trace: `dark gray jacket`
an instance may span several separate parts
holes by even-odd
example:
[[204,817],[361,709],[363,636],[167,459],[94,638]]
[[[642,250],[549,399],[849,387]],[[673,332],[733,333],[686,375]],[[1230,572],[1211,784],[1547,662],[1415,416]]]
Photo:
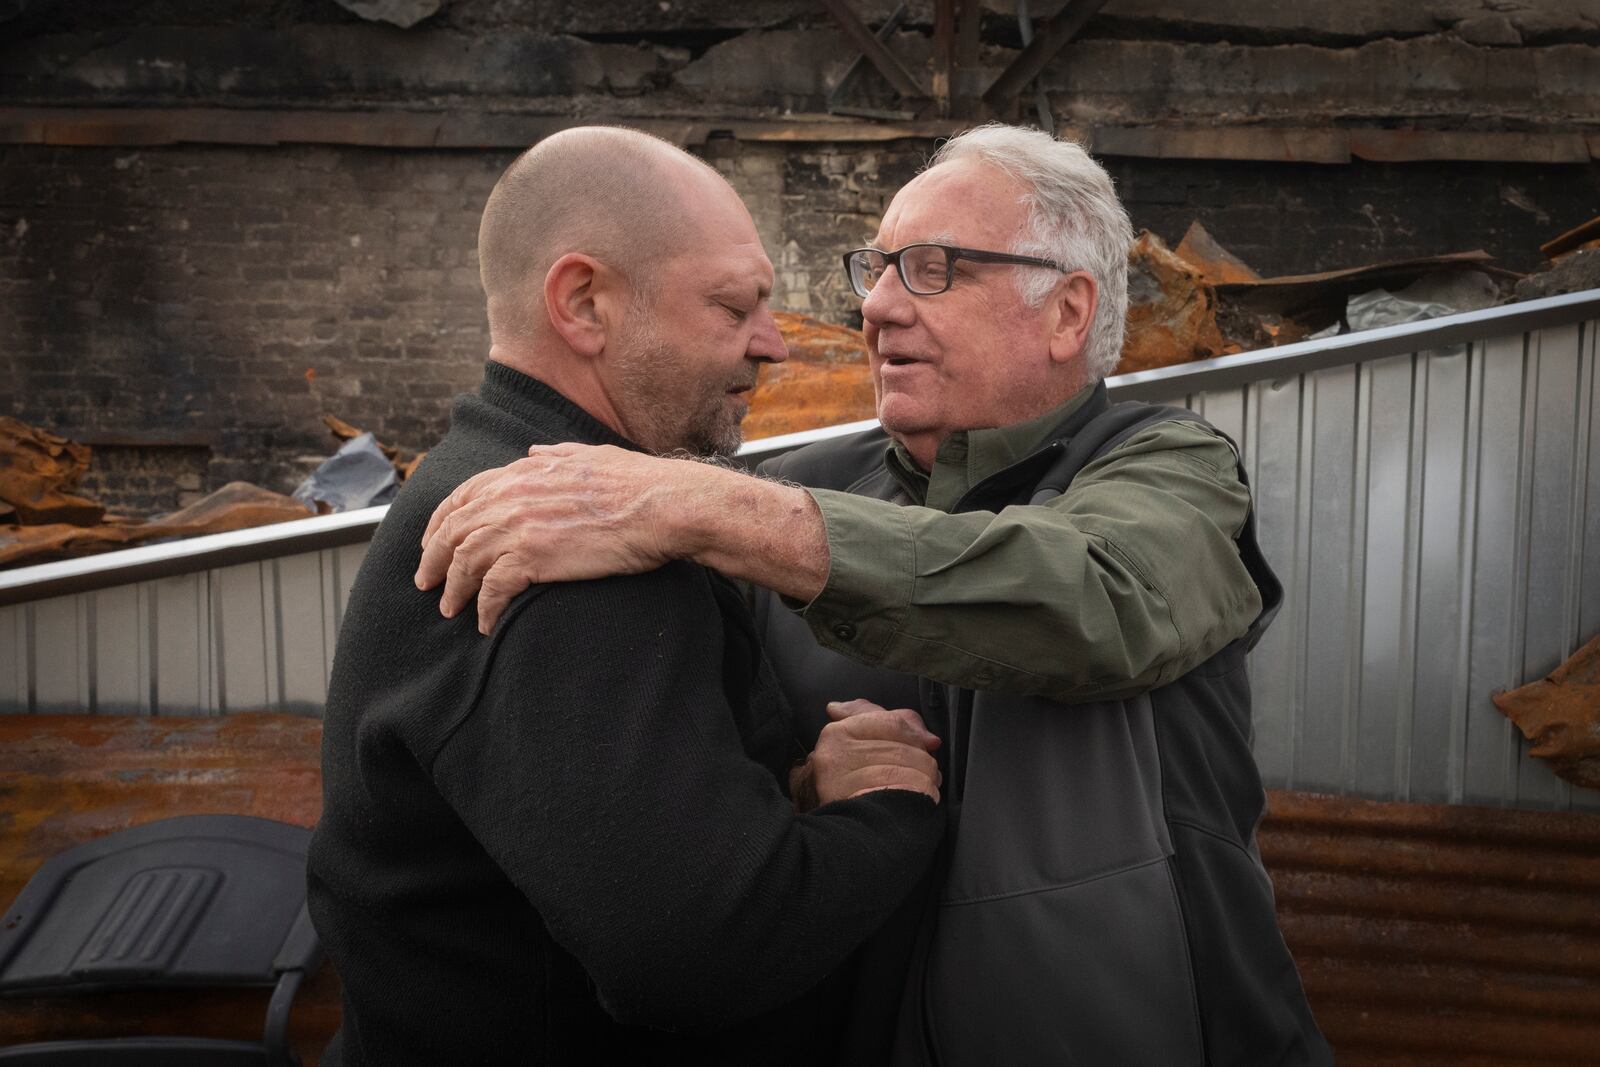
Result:
[[[1247,634],[1171,684],[1125,699],[1066,705],[1039,698],[948,686],[858,663],[816,645],[805,623],[771,595],[757,598],[765,642],[809,743],[822,726],[825,701],[863,696],[889,706],[915,707],[945,740],[941,753],[950,823],[942,862],[923,890],[864,951],[858,962],[852,1062],[881,1062],[893,1047],[893,1063],[954,1067],[988,1064],[1324,1064],[1332,1057],[1310,1014],[1293,962],[1277,928],[1272,889],[1253,840],[1266,798],[1250,752],[1251,716],[1245,657],[1281,603],[1281,587],[1258,552],[1252,518],[1236,540],[1266,606]],[[1062,491],[1089,461],[1145,426],[1171,419],[1201,420],[1190,411],[1133,404],[1109,405],[1101,388],[1034,454],[974,487],[954,510],[987,510],[1042,501]],[[792,452],[769,463],[765,472],[810,486],[908,502],[883,462],[886,439],[876,431]],[[876,1025],[896,1010],[897,1033]]]

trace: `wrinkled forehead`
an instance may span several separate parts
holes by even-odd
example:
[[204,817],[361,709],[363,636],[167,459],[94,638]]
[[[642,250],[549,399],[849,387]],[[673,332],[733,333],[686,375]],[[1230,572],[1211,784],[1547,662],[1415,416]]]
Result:
[[945,243],[977,248],[1004,249],[1016,239],[1027,217],[1025,185],[999,169],[975,160],[959,160],[939,165],[917,176],[896,194],[884,216],[873,245],[887,250],[918,242]]

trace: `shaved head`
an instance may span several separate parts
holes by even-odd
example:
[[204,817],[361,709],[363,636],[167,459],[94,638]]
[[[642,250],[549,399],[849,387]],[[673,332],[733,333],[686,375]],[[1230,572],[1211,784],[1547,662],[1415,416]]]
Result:
[[640,131],[606,127],[580,127],[556,133],[522,154],[499,179],[485,207],[478,235],[480,275],[488,303],[491,338],[497,342],[528,333],[541,306],[539,293],[545,274],[559,257],[574,252],[586,254],[625,274],[641,299],[650,296],[652,277],[663,262],[688,249],[696,233],[689,204],[736,194],[714,169],[670,143]]

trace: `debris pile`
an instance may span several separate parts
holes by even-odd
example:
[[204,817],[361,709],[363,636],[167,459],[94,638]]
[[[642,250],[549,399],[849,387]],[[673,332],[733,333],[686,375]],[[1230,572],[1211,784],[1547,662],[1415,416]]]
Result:
[[[369,505],[349,476],[353,465],[376,490],[368,496],[389,493],[414,470],[423,457],[377,443],[374,438],[330,414],[323,420],[345,446],[290,497],[246,482],[231,482],[176,512],[147,519],[108,513],[102,505],[74,492],[91,463],[91,448],[11,418],[0,417],[0,568],[78,557],[165,540],[231,531],[303,518],[315,514]],[[349,454],[363,455],[365,461],[351,465]],[[373,478],[371,456],[383,470]]]
[[85,446],[8,417],[0,417],[0,521],[31,525],[54,524],[90,525],[100,522],[106,510],[91,500],[73,492],[88,469],[90,450]]
[[343,444],[337,452],[326,460],[295,489],[293,496],[319,515],[390,503],[401,484],[419,465],[426,453],[410,453],[378,441],[372,433],[363,431],[330,414],[323,414],[323,422]]
[[1129,254],[1127,332],[1116,374],[1143,371],[1242,350],[1240,345],[1227,345],[1217,322],[1218,295],[1215,286],[1207,281],[1201,269],[1177,256],[1153,232],[1141,231]]
[[[1553,265],[1540,275],[1524,276],[1493,266],[1489,253],[1477,250],[1311,274],[1263,278],[1194,222],[1174,249],[1150,232],[1140,233],[1130,252],[1128,333],[1116,374],[1128,373],[1556,294],[1600,287],[1600,217],[1541,246]],[[342,445],[288,497],[245,483],[232,483],[189,507],[148,521],[106,514],[105,508],[75,491],[91,459],[88,447],[0,416],[0,567],[77,556],[166,538],[216,532],[387,503],[424,457],[392,446],[328,413],[322,419]],[[790,354],[787,362],[764,366],[743,430],[748,441],[867,419],[875,415],[875,398],[861,332],[782,311],[776,317]]]
[[229,531],[308,517],[309,511],[295,500],[245,482],[232,482],[179,511],[148,520],[101,514],[97,521],[80,524],[63,522],[0,524],[0,568],[82,556],[164,540]]

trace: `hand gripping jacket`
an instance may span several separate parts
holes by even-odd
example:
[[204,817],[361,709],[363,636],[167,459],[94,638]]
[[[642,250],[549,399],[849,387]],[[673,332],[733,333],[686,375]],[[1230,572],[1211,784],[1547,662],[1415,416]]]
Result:
[[[940,752],[950,819],[945,848],[920,901],[912,900],[863,953],[856,982],[885,985],[908,972],[904,993],[857,988],[855,1012],[888,1015],[900,998],[893,1063],[969,1067],[985,1064],[1324,1064],[1332,1057],[1315,1024],[1276,922],[1272,889],[1254,842],[1266,798],[1251,753],[1250,695],[1244,660],[1282,603],[1282,588],[1258,550],[1253,514],[1235,540],[1265,606],[1246,634],[1173,683],[1125,699],[1070,703],[937,683],[855,662],[815,644],[803,620],[772,595],[757,596],[767,646],[807,742],[822,728],[825,701],[858,697],[917,709],[946,742]],[[1166,420],[1204,421],[1187,410],[1132,403],[1109,405],[1102,385],[1035,453],[973,487],[955,512],[1042,503],[1066,490],[1083,466],[1143,429]],[[763,472],[813,487],[837,489],[900,503],[912,502],[882,463],[887,441],[881,430],[799,450],[770,462]],[[872,1020],[857,1017],[853,1059],[881,1063],[891,1036],[871,1036]]]

